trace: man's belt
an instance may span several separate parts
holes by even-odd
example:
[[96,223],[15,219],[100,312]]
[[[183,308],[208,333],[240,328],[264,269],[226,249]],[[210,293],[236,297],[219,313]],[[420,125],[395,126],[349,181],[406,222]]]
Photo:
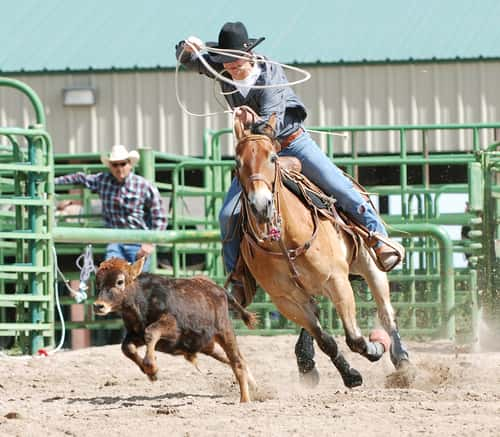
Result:
[[281,140],[280,139],[280,143],[282,148],[283,149],[287,147],[297,138],[304,132],[304,128],[300,128],[295,131]]

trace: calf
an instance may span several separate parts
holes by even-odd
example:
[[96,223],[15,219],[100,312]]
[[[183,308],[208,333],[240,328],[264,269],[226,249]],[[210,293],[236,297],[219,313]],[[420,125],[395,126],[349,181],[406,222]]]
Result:
[[[157,379],[158,368],[154,350],[174,355],[182,355],[189,361],[196,365],[196,353],[201,352],[231,366],[240,388],[240,402],[250,401],[248,384],[256,385],[244,359],[239,350],[228,310],[228,295],[225,290],[206,277],[195,277],[188,279],[174,279],[146,273],[141,274],[144,258],[140,259],[131,265],[122,259],[113,258],[102,263],[96,274],[96,281],[98,296],[94,304],[94,312],[98,315],[104,315],[116,311],[121,313],[126,330],[126,335],[121,346],[123,353],[138,365],[141,370],[153,381]],[[248,327],[252,328],[256,319],[254,314],[250,313],[230,297],[231,305],[240,315]],[[146,348],[144,359],[138,354],[137,348],[145,344]],[[223,353],[215,347],[216,342],[222,347]]]

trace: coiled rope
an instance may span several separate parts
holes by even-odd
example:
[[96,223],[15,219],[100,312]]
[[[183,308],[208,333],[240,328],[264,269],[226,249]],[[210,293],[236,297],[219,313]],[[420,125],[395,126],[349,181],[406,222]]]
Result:
[[[249,60],[248,53],[240,50],[224,49],[217,49],[203,45],[200,50],[188,40],[184,40],[184,43],[190,47],[200,61],[214,77],[224,82],[234,86],[240,86],[239,84],[215,70],[200,53],[203,51],[212,52],[218,54],[222,54],[239,59]],[[303,77],[295,81],[283,83],[262,85],[248,85],[247,88],[254,89],[281,88],[285,86],[294,86],[305,82],[311,78],[311,74],[307,71],[301,68],[281,63],[253,55],[250,60],[259,63],[278,65],[285,69],[291,70],[303,75]],[[185,113],[192,116],[199,117],[207,117],[222,114],[235,114],[232,108],[223,111],[200,113],[202,114],[190,112],[180,99],[178,81],[179,68],[181,64],[180,60],[186,48],[183,48],[177,61],[175,73],[175,87],[177,103]],[[346,140],[348,133],[330,132],[319,131],[312,129],[305,129],[309,132],[342,137]],[[221,96],[226,94],[220,91]],[[216,96],[217,103],[220,103]]]
[[[201,54],[202,51],[212,52],[218,54],[222,53],[236,59],[242,59],[249,60],[247,52],[237,50],[217,49],[205,46],[205,44],[200,50],[193,44],[189,40],[184,40],[185,44],[189,46],[197,56],[200,61],[215,78],[234,86],[239,86],[236,82],[226,77],[214,69]],[[312,74],[303,69],[256,56],[254,56],[250,59],[255,62],[260,63],[279,65],[285,69],[296,71],[304,76],[296,81],[274,84],[260,85],[248,85],[247,87],[251,89],[281,88],[285,86],[292,86],[300,84],[310,79]],[[180,60],[185,49],[183,49],[177,61],[175,75],[175,80],[176,98],[179,105],[187,114],[199,117],[204,117],[227,113],[232,113],[233,109],[215,112],[199,114],[189,111],[182,102],[179,95],[178,78],[179,68],[181,64]]]

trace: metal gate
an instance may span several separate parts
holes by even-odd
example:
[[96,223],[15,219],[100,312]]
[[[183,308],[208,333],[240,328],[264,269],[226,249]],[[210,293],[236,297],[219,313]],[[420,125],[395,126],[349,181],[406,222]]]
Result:
[[52,241],[51,229],[53,221],[53,172],[52,159],[53,155],[51,139],[45,128],[45,117],[42,105],[34,91],[21,82],[12,79],[0,78],[0,86],[7,86],[19,90],[32,103],[37,123],[25,129],[0,127],[0,138],[3,143],[0,152],[0,234],[0,338],[17,336],[22,346],[33,351],[54,343],[54,305],[52,257],[51,249]]

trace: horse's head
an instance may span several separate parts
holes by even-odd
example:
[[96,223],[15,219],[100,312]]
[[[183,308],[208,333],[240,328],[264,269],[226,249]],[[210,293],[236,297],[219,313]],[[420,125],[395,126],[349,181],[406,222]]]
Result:
[[237,176],[253,213],[258,221],[262,223],[269,223],[274,215],[274,209],[273,194],[275,187],[277,171],[277,155],[275,135],[276,117],[273,113],[268,122],[259,122],[252,124],[247,130],[241,121],[236,118],[234,127],[237,141],[236,156]]

